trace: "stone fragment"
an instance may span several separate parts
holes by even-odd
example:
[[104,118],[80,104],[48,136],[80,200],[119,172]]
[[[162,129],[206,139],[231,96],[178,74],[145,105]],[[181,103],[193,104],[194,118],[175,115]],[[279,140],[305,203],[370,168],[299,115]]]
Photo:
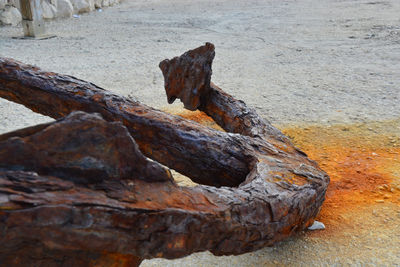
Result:
[[6,5],[15,7],[20,10],[20,0],[8,0],[8,4]]
[[108,7],[110,4],[110,0],[102,0],[102,6],[104,7]]
[[102,4],[103,0],[94,0],[95,9],[96,8],[101,8],[102,6]]
[[18,25],[21,22],[22,18],[20,11],[15,7],[10,6],[6,6],[3,12],[0,9],[0,24],[6,25],[10,25],[14,26]]
[[325,225],[321,222],[317,221],[314,221],[313,226],[312,224],[309,228],[308,226],[308,230],[323,230],[325,229]]
[[43,0],[41,3],[42,7],[43,17],[45,19],[52,19],[56,17],[57,12],[57,8],[53,5],[47,0]]
[[5,9],[7,2],[7,0],[0,0],[0,10],[3,9]]
[[57,2],[56,6],[57,10],[56,17],[63,18],[68,17],[72,17],[73,11],[74,9],[70,1],[68,0],[56,0]]
[[95,0],[87,0],[87,3],[88,1],[90,11],[96,10],[95,9]]
[[89,3],[85,0],[71,0],[72,5],[74,10],[74,13],[81,13],[90,12],[90,7]]

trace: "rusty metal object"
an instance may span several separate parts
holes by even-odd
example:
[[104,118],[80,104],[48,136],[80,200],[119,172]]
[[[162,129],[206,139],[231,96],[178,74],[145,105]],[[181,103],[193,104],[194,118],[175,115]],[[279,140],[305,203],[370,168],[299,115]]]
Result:
[[111,93],[91,83],[83,81],[73,77],[42,71],[38,68],[0,57],[0,97],[22,104],[36,112],[55,118],[61,118],[76,110],[99,113],[108,121],[116,120],[122,121],[138,144],[140,149],[144,155],[169,167],[191,178],[198,183],[219,186],[237,186],[244,180],[249,171],[248,163],[253,159],[247,153],[246,142],[241,141],[232,147],[235,138],[205,127],[201,127],[196,123],[168,114],[131,100]]
[[[43,259],[41,252],[47,255],[78,255],[100,259],[104,253],[132,261],[154,257],[177,258],[195,252],[208,250],[217,255],[235,255],[255,250],[274,243],[304,229],[312,223],[324,200],[329,178],[321,169],[302,152],[295,148],[280,131],[258,116],[256,112],[210,83],[211,63],[214,56],[214,45],[208,44],[174,59],[159,64],[166,77],[166,89],[169,99],[180,98],[190,110],[197,108],[206,112],[227,132],[217,131],[179,117],[173,116],[111,93],[90,83],[72,77],[49,72],[8,59],[0,58],[0,96],[24,105],[33,110],[59,119],[76,110],[100,113],[104,120],[97,115],[75,113],[57,122],[26,129],[0,136],[0,147],[7,148],[7,154],[0,154],[0,216],[0,244],[0,255],[22,250],[24,246],[39,259]],[[144,158],[140,151],[146,156],[184,174],[201,185],[192,188],[176,186],[166,168]],[[88,132],[89,136],[107,148],[92,148],[92,142],[78,142],[80,137],[64,129],[65,122],[72,123],[78,133],[89,128],[100,129]],[[41,151],[54,151],[60,160],[49,161],[36,159],[26,161],[28,153]],[[77,141],[75,153],[66,158],[66,146],[57,145]],[[91,162],[106,162],[103,169],[102,164],[81,165],[84,157],[92,158]],[[45,141],[49,132],[60,139],[55,143]],[[108,141],[111,132],[121,137],[120,141]],[[153,163],[149,171],[140,170],[140,166]],[[187,81],[182,78],[182,73],[189,73],[193,80]],[[34,242],[38,243],[37,250],[29,250]],[[102,173],[97,179],[92,178],[95,172]],[[17,151],[28,151],[19,156]],[[210,68],[202,66],[205,61]],[[135,149],[135,140],[140,150]],[[193,85],[202,90],[194,90]]]
[[55,124],[49,123],[9,133],[0,137],[0,141],[4,139],[9,141],[0,143],[0,168],[5,168],[11,170],[19,170],[34,171],[42,174],[55,176],[66,179],[73,180],[77,183],[92,184],[115,178],[124,179],[133,177],[151,182],[162,181],[173,181],[171,173],[161,165],[144,157],[124,126],[116,122],[110,126],[99,116],[87,115],[75,112]]
[[206,43],[205,45],[193,50],[188,51],[180,57],[176,57],[170,60],[166,59],[158,64],[162,70],[165,78],[165,87],[168,101],[171,105],[178,97],[183,103],[185,108],[193,111],[197,109],[204,100],[200,99],[209,92],[212,72],[211,66],[215,55],[214,45],[210,43]]

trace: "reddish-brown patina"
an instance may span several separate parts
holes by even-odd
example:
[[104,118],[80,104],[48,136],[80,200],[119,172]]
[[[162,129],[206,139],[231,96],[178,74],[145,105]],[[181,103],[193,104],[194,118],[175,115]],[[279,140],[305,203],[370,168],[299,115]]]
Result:
[[[56,263],[80,263],[86,260],[88,265],[101,262],[105,266],[114,259],[124,264],[139,264],[141,259],[157,257],[174,258],[184,256],[194,252],[208,250],[217,255],[241,254],[270,245],[306,228],[314,220],[324,200],[329,178],[322,170],[301,151],[294,147],[287,137],[242,102],[235,99],[210,82],[214,46],[208,43],[177,58],[159,63],[165,77],[167,94],[170,102],[179,97],[188,109],[201,109],[226,131],[218,131],[183,118],[165,113],[109,92],[93,84],[68,76],[45,72],[37,68],[9,59],[0,58],[0,96],[24,105],[37,112],[56,118],[56,122],[37,126],[0,136],[0,225],[1,233],[0,261],[11,262],[7,255],[17,252],[21,261],[44,261]],[[201,185],[189,188],[177,186],[168,170],[157,161],[184,174]]]

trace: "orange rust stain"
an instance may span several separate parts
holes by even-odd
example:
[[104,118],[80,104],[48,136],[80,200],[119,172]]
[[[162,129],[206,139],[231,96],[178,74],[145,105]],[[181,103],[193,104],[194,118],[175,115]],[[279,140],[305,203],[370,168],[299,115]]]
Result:
[[91,97],[95,102],[99,102],[103,99],[103,95],[99,94],[95,94]]
[[327,172],[331,179],[324,204],[317,219],[329,225],[334,229],[341,225],[341,214],[359,213],[360,207],[385,203],[392,203],[400,205],[400,130],[392,130],[400,127],[400,119],[392,121],[384,122],[376,122],[367,124],[341,125],[326,127],[321,126],[286,128],[282,131],[290,137],[297,146],[308,154],[310,158],[316,161],[323,170]]
[[166,111],[174,115],[177,115],[189,120],[191,120],[201,124],[217,130],[224,131],[221,127],[214,122],[214,120],[205,113],[201,111],[195,111],[181,110],[177,110],[167,109]]
[[[329,233],[330,230],[340,230],[342,222],[341,214],[353,214],[362,211],[361,207],[391,203],[400,206],[400,118],[394,120],[353,124],[326,126],[319,125],[292,127],[286,127],[281,132],[290,137],[295,145],[306,153],[311,159],[316,161],[323,170],[327,172],[330,177],[331,181],[327,191],[326,199],[320,213],[316,219],[322,221],[327,225],[327,229],[319,234]],[[171,111],[175,114],[213,128],[219,128],[212,119],[204,113],[199,111],[192,112],[188,111],[178,112]],[[304,181],[295,181],[289,177],[289,182],[300,184]],[[277,147],[284,151],[288,150]]]
[[136,106],[126,105],[122,106],[119,106],[119,108],[121,111],[125,111],[129,113],[132,113],[136,115],[146,115],[148,112],[148,110],[144,108]]
[[283,181],[289,184],[294,184],[300,186],[301,186],[307,183],[307,178],[306,178],[302,176],[291,173],[283,173],[275,171],[270,171],[270,175],[271,174],[273,178],[273,182],[281,182]]
[[214,123],[213,119],[203,112],[199,111],[196,111],[192,112],[188,112],[182,113],[179,115],[187,119],[195,121],[199,123],[205,124]]
[[183,249],[185,246],[185,238],[182,234],[182,236],[179,236],[175,238],[175,241],[173,245],[174,249]]
[[[166,110],[171,113],[196,122],[209,127],[221,131],[225,131],[218,125],[217,125],[213,119],[205,113],[201,111],[191,111],[183,110],[185,111],[179,110],[181,111],[171,110]],[[269,142],[270,143],[283,152],[291,153],[295,152],[293,148],[280,141],[270,139],[272,140],[268,140]],[[219,115],[221,117],[225,118],[225,117],[222,111],[221,111]],[[227,123],[228,118],[226,118],[225,123]]]
[[84,92],[80,91],[75,91],[74,93],[75,95],[84,96],[86,95]]
[[110,267],[126,267],[139,266],[139,265],[143,259],[140,258],[132,255],[130,255],[115,253],[103,252],[99,258],[91,261],[89,265],[92,267],[101,267],[105,266]]

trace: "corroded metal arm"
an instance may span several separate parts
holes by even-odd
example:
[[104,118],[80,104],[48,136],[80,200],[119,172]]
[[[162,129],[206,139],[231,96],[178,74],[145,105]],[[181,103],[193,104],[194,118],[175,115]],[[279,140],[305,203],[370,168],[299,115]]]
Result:
[[[274,243],[304,229],[312,223],[324,200],[330,177],[303,153],[296,149],[284,135],[241,102],[209,83],[214,48],[211,43],[182,55],[191,58],[166,61],[160,65],[166,77],[166,88],[169,99],[180,98],[188,108],[205,110],[229,133],[216,131],[187,120],[173,116],[110,93],[90,83],[68,76],[47,72],[9,59],[0,59],[0,96],[25,105],[40,113],[60,118],[75,110],[100,113],[104,120],[98,115],[74,113],[59,121],[22,130],[0,136],[0,146],[6,153],[0,153],[0,215],[1,243],[8,246],[0,246],[0,255],[7,255],[13,251],[33,253],[39,259],[69,255],[75,260],[80,251],[81,258],[102,258],[105,254],[125,259],[132,264],[144,258],[162,257],[169,258],[181,257],[194,252],[208,250],[217,255],[239,254],[255,250]],[[145,158],[140,151],[145,155],[185,174],[200,185],[192,188],[176,186],[170,174],[164,167]],[[197,67],[191,60],[207,65],[198,74]],[[181,73],[179,82],[174,82],[177,68]],[[7,261],[7,256],[0,256],[0,261]],[[188,84],[183,77],[192,77]],[[57,137],[57,142],[45,141]],[[31,248],[37,241],[37,251]],[[30,154],[37,157],[28,161]]]
[[234,136],[201,126],[191,121],[159,111],[140,103],[111,93],[91,83],[69,76],[43,71],[38,68],[9,59],[0,58],[0,97],[22,104],[36,112],[58,119],[63,117],[76,110],[100,113],[106,120],[123,122],[145,155],[191,178],[198,183],[219,186],[236,186],[244,180],[249,171],[249,164],[253,159],[247,152],[246,143],[236,142]]
[[170,60],[167,59],[158,64],[165,77],[165,88],[169,104],[177,98],[183,102],[185,108],[193,111],[197,109],[203,111],[215,120],[215,122],[228,132],[254,137],[258,137],[274,141],[278,140],[292,146],[289,139],[267,121],[259,116],[254,109],[250,108],[242,101],[236,99],[211,82],[212,68],[211,69],[212,62],[215,56],[215,49],[214,45],[210,43],[206,43],[205,45],[185,53]]

